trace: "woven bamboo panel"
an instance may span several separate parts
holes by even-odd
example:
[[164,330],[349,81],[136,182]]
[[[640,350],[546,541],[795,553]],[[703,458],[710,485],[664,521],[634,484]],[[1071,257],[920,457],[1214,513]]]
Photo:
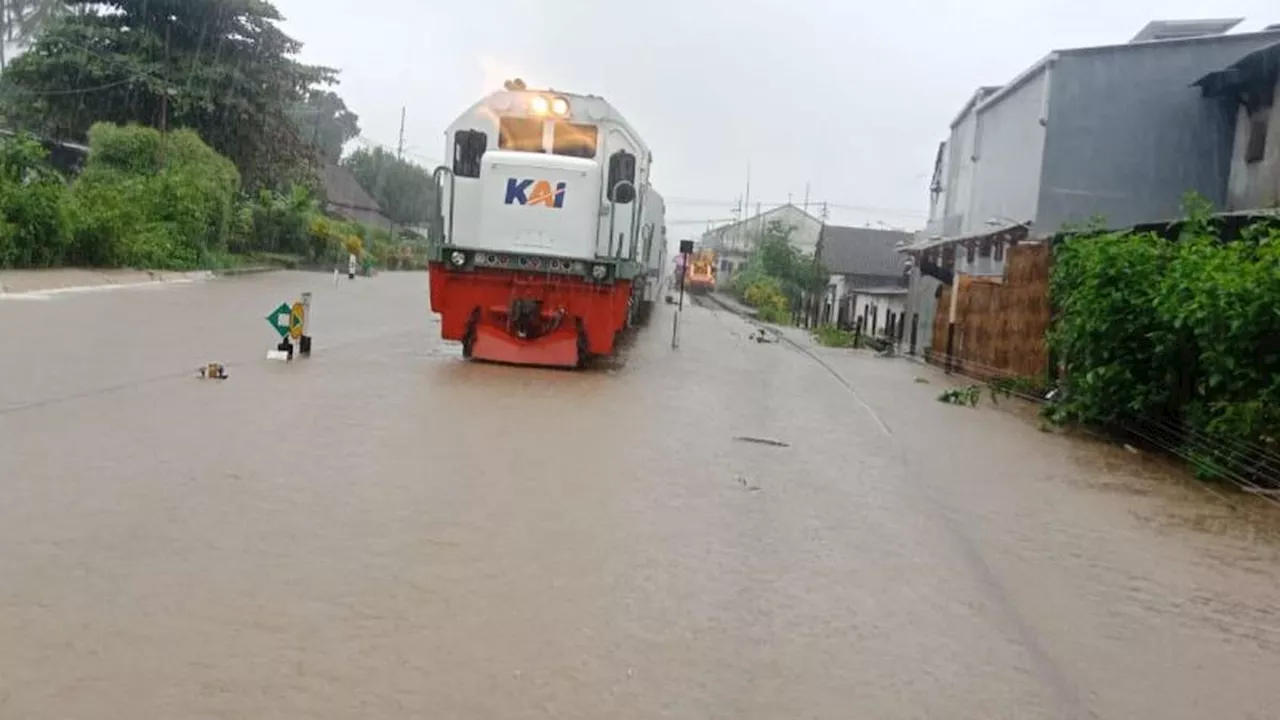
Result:
[[[1048,289],[1051,255],[1048,245],[1018,245],[1008,250],[1003,283],[984,278],[961,277],[958,302],[954,353],[961,368],[967,373],[984,377],[992,376],[1043,377],[1048,367],[1046,336],[1050,320]],[[945,353],[950,299],[950,287],[944,289],[939,300],[933,328],[933,350],[936,362],[942,362]]]

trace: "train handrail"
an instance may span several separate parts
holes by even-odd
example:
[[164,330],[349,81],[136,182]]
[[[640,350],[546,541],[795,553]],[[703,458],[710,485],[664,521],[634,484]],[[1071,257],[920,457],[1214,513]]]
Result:
[[616,210],[619,203],[616,201],[617,191],[622,185],[629,185],[636,194],[633,202],[638,199],[638,190],[633,182],[626,180],[621,180],[613,185],[609,196],[611,208],[610,213],[608,257],[622,258],[621,254],[624,248],[624,243],[620,242],[618,248],[617,255],[614,254],[613,247],[616,216]]
[[[440,165],[433,172],[432,178],[436,185],[437,193],[434,223],[439,231],[443,236],[440,241],[442,245],[452,245],[455,203],[456,176],[452,169],[444,165]],[[444,188],[440,178],[442,173],[447,173],[449,177],[449,214],[448,231],[446,235],[443,219],[443,199],[440,193]]]

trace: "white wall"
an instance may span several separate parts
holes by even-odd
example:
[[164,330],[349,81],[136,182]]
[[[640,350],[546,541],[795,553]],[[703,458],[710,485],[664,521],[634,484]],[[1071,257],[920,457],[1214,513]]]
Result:
[[737,223],[713,229],[702,236],[701,245],[722,251],[747,253],[752,250],[751,243],[770,222],[776,221],[794,228],[791,238],[792,245],[803,252],[812,254],[816,249],[821,229],[821,222],[794,206],[784,205]]
[[997,218],[1005,226],[1035,219],[1040,191],[1044,151],[1047,104],[1052,67],[1051,63],[1019,83],[997,93],[978,107],[975,161],[961,235],[966,236],[988,233],[997,228],[986,223]]
[[[907,296],[905,292],[901,294],[891,295],[869,294],[861,293],[856,295],[854,303],[854,314],[852,322],[861,317],[869,310],[875,312],[877,319],[874,335],[882,335],[886,332],[889,313],[903,313],[903,322],[908,323],[907,328],[909,332],[910,317],[905,313],[905,309]],[[863,333],[871,334],[870,314],[864,324]],[[904,331],[904,339],[907,337]]]
[[958,236],[968,210],[973,182],[974,162],[972,158],[977,127],[976,116],[972,108],[952,129],[949,143],[948,172],[945,199],[945,207],[942,236]]

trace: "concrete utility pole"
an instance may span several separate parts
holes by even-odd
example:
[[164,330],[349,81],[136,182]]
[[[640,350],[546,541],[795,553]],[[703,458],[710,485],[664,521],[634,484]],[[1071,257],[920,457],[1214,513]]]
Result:
[[406,108],[402,107],[401,121],[400,125],[399,136],[397,151],[397,159],[402,159],[403,153],[405,134]]
[[167,166],[168,125],[170,85],[169,78],[171,69],[170,64],[172,17],[168,17],[165,29],[165,53],[164,86],[161,101],[161,128],[162,136],[161,159],[161,166]]
[[[405,134],[406,112],[406,108],[402,106],[402,110],[397,149],[397,160],[402,160]],[[392,245],[394,246],[396,239],[396,230],[394,218],[390,218],[390,232]]]
[[807,214],[809,209],[810,187],[810,183],[806,182],[804,196],[803,207],[803,211]]

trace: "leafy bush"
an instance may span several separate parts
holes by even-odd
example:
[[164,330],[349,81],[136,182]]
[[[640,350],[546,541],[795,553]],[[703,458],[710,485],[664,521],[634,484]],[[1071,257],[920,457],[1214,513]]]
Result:
[[1123,428],[1175,427],[1187,444],[1194,444],[1198,467],[1214,467],[1232,460],[1224,456],[1247,446],[1252,462],[1264,459],[1260,449],[1273,449],[1280,434],[1280,296],[1280,227],[1262,222],[1247,229],[1239,240],[1223,242],[1202,202],[1188,202],[1188,218],[1175,242],[1150,233],[1086,234],[1068,239],[1056,249],[1050,292],[1059,313],[1048,340],[1063,365],[1062,399],[1052,408],[1054,419]]
[[239,175],[230,161],[218,155],[191,131],[181,130],[170,133],[167,141],[154,129],[135,126],[121,127],[100,122],[90,132],[90,156],[84,171],[71,188],[71,211],[74,227],[72,262],[164,269],[190,269],[225,251],[233,222],[233,202],[239,186]]
[[840,329],[833,325],[821,325],[813,333],[819,344],[829,347],[846,348],[856,348],[858,344],[858,336],[852,332]]
[[0,267],[45,267],[61,264],[67,256],[70,230],[66,205],[66,186],[64,180],[47,164],[47,154],[38,142],[25,136],[0,140]]

